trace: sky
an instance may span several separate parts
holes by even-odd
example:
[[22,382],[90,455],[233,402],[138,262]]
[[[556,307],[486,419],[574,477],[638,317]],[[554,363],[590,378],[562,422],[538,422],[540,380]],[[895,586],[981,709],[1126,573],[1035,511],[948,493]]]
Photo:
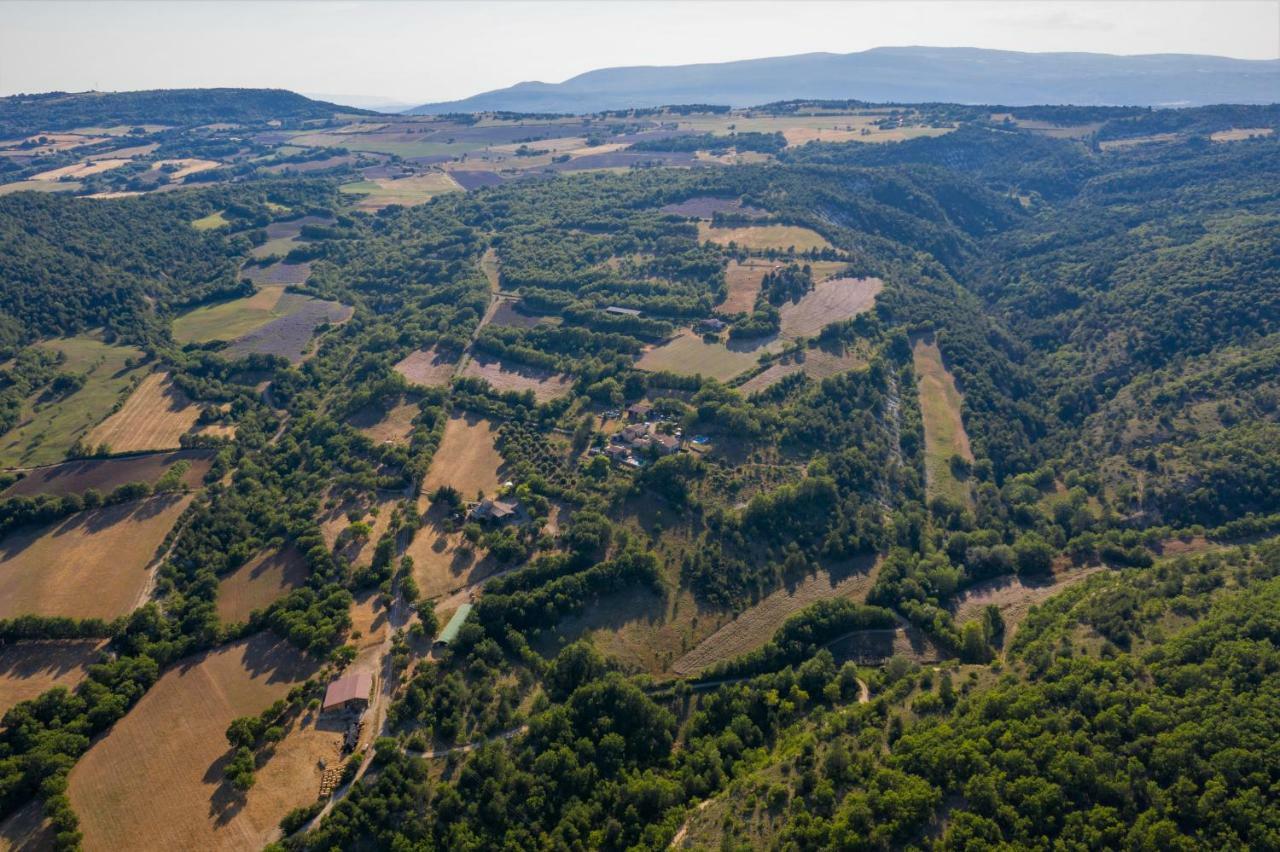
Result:
[[0,93],[227,86],[285,88],[312,95],[369,96],[412,104],[451,100],[527,80],[557,82],[595,68],[724,61],[820,51],[846,53],[886,45],[966,46],[1033,51],[1087,51],[1122,54],[1199,53],[1250,59],[1280,59],[1280,0],[1037,2],[906,2],[885,0],[802,2],[720,0],[577,2],[425,2],[366,0],[176,2],[4,0],[0,4]]

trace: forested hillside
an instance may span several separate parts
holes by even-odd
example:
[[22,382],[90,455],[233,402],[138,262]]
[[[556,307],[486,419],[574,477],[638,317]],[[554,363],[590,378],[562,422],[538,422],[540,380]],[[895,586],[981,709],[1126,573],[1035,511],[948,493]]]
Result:
[[[101,641],[99,665],[6,711],[0,724],[0,818],[28,819],[62,848],[137,840],[163,776],[125,736],[209,659],[269,639],[312,668],[259,705],[207,723],[227,733],[215,756],[172,758],[193,784],[174,843],[217,845],[227,824],[289,849],[1032,848],[1276,848],[1280,557],[1280,151],[1273,108],[1188,111],[1179,137],[1107,148],[1108,126],[1171,122],[1158,112],[1044,108],[1017,121],[1093,122],[1090,132],[1055,139],[971,107],[928,106],[943,133],[899,142],[795,141],[784,132],[746,138],[747,159],[556,174],[574,155],[511,148],[511,158],[546,157],[547,169],[372,209],[338,177],[268,172],[250,152],[226,181],[128,197],[71,198],[20,191],[0,199],[0,424],[14,453],[43,419],[65,425],[67,465],[6,471],[0,502],[5,581],[36,586],[48,578],[36,548],[109,529],[104,513],[186,500],[138,565],[140,605],[93,618],[49,604],[0,616],[0,652],[44,640]],[[95,465],[132,463],[94,433],[136,406],[188,417],[166,447],[201,451],[155,481],[112,480]],[[377,677],[353,753],[341,751],[342,727],[316,725],[325,684],[352,671]],[[137,760],[130,820],[105,814],[94,794],[107,754]],[[386,178],[402,161],[389,154],[366,171],[393,186],[445,174]],[[528,135],[523,119],[493,118],[481,129]],[[282,579],[259,598],[252,580],[272,568]],[[246,660],[246,672],[269,679],[275,662]],[[658,141],[643,155],[699,153]]]
[[366,111],[309,99],[295,93],[278,89],[161,89],[148,91],[21,94],[0,98],[0,137],[9,138],[45,131],[69,130],[82,127],[110,127],[116,125],[197,125],[223,122],[246,123],[286,120],[330,118],[337,113],[362,114]]

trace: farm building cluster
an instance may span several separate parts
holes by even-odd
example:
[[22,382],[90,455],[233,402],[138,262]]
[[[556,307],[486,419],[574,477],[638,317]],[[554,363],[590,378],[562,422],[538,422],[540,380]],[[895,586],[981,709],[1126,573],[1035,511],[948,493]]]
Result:
[[625,414],[630,423],[613,436],[609,445],[602,449],[594,449],[592,453],[601,453],[616,465],[638,469],[644,466],[646,460],[671,455],[679,451],[683,447],[682,433],[679,428],[672,428],[661,415],[654,416],[653,405],[645,400],[627,407]]

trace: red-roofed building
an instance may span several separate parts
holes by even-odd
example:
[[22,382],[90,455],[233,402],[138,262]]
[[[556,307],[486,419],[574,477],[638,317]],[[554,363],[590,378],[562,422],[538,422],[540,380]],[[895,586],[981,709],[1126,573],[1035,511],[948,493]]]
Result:
[[322,713],[335,710],[358,709],[362,710],[368,706],[373,683],[371,674],[367,672],[353,672],[333,681],[327,687],[322,709]]

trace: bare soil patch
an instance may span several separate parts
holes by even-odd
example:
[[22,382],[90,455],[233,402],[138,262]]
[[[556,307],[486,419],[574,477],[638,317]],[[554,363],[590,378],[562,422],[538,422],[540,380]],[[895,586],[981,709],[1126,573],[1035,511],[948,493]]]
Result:
[[131,611],[149,579],[149,569],[161,542],[193,497],[169,495],[79,513],[46,526],[19,530],[0,541],[0,619],[25,614],[110,619]]
[[396,364],[394,369],[412,384],[428,387],[441,387],[448,384],[456,368],[458,357],[455,353],[439,351],[433,347],[428,349],[413,352]]
[[181,446],[180,437],[187,434],[202,434],[228,437],[234,435],[235,427],[217,424],[201,426],[195,425],[201,411],[184,393],[174,386],[169,373],[157,373],[148,374],[129,396],[123,407],[94,428],[89,434],[87,440],[93,446],[108,445],[113,452],[133,452],[172,449]]
[[216,607],[219,618],[226,623],[246,622],[253,611],[264,609],[281,597],[304,584],[309,574],[305,560],[295,548],[288,546],[278,551],[260,554],[222,578],[219,584]]
[[564,374],[499,359],[484,353],[475,353],[468,360],[462,371],[463,376],[481,378],[497,391],[533,392],[535,399],[541,404],[568,394],[572,390],[573,379]]
[[257,782],[245,797],[235,793],[224,778],[224,768],[232,753],[223,733],[234,718],[258,713],[315,672],[319,665],[283,641],[265,633],[186,660],[169,669],[128,714],[86,753],[70,774],[68,793],[80,821],[85,850],[154,849],[258,849],[278,837],[278,821],[290,808],[313,800],[318,792],[318,769],[280,772],[274,765],[285,750],[283,742],[258,776]]
[[714,665],[737,657],[764,646],[788,617],[813,603],[826,599],[847,598],[863,601],[874,583],[878,569],[878,561],[867,559],[832,570],[824,570],[788,585],[770,594],[717,631],[674,663],[671,670],[682,676],[697,674]]
[[87,640],[21,641],[0,647],[0,716],[18,703],[35,698],[57,685],[71,689],[87,675],[88,666],[97,661],[99,653],[106,644],[106,640],[88,639]]
[[181,482],[190,488],[200,488],[211,465],[214,452],[210,450],[182,450],[175,452],[165,452],[118,458],[78,460],[33,470],[3,493],[4,497],[19,496],[81,494],[90,489],[95,489],[104,494],[123,484],[135,482],[154,482],[178,461],[185,461],[190,465]]

